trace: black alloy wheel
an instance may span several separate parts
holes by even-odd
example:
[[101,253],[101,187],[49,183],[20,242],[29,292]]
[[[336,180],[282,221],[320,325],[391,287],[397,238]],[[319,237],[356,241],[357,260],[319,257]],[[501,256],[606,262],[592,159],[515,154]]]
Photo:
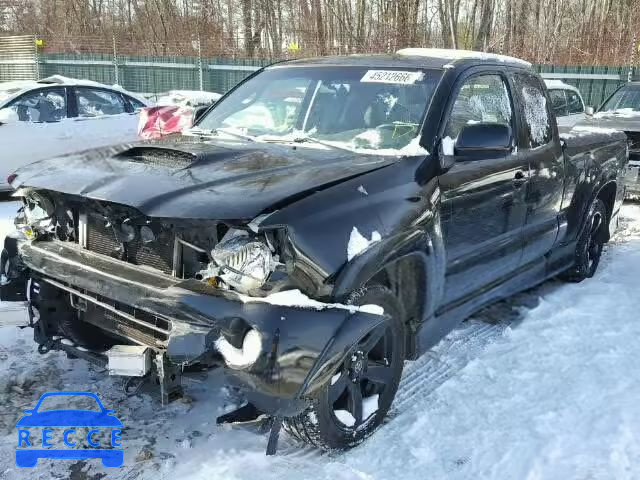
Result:
[[575,253],[574,266],[562,275],[562,278],[568,281],[577,283],[594,276],[596,272],[600,262],[606,240],[608,228],[608,219],[607,210],[603,202],[599,199],[595,199],[592,203],[588,213],[579,239],[577,244]]
[[384,320],[354,344],[323,387],[312,400],[309,408],[296,417],[285,419],[284,427],[294,437],[306,443],[327,450],[350,448],[360,443],[381,425],[393,401],[401,378],[405,355],[405,337],[404,310],[395,295],[386,287],[378,285],[364,287],[352,293],[346,303],[357,305],[378,305],[384,310]]

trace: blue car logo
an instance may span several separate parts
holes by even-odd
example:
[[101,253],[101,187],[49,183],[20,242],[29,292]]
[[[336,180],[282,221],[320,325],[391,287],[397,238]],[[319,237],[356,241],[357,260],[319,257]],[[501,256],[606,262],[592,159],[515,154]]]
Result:
[[[114,414],[114,410],[105,408],[96,394],[88,392],[67,391],[44,393],[34,408],[25,410],[26,415],[17,422],[18,432],[18,449],[16,449],[16,466],[21,467],[35,467],[39,459],[88,459],[93,458],[100,459],[105,467],[119,467],[123,465],[124,461],[123,449],[114,447],[120,447],[120,435],[123,424]],[[48,398],[62,396],[87,397],[94,399],[100,411],[77,409],[63,409],[41,410],[42,404]],[[96,448],[84,449],[74,449],[79,434],[76,428],[89,428],[85,438],[88,445]],[[102,431],[110,428],[110,448],[104,448],[96,438]],[[60,438],[54,439],[52,427],[66,427]],[[32,435],[31,427],[42,428],[40,436]],[[63,445],[70,448],[56,448]]]

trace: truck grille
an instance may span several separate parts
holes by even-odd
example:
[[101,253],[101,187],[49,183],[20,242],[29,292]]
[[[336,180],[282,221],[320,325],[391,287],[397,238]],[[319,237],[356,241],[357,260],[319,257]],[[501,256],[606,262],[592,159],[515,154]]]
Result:
[[170,231],[165,229],[155,232],[156,238],[153,242],[143,243],[137,231],[135,240],[121,244],[112,225],[108,225],[102,218],[90,215],[87,219],[87,231],[86,248],[91,251],[125,261],[132,264],[151,267],[172,275],[173,267],[173,258],[175,235]]

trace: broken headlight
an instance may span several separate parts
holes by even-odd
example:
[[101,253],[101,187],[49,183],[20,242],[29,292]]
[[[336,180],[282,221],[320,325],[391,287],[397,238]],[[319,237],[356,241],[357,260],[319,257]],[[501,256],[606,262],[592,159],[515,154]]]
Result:
[[278,262],[266,240],[251,236],[243,230],[233,230],[227,233],[221,242],[217,244],[211,252],[212,262],[208,265],[207,269],[200,272],[200,276],[211,284],[216,285],[220,283],[226,284],[241,293],[245,293],[263,286],[275,268]]
[[24,233],[27,238],[32,239],[37,238],[39,234],[43,233],[50,232],[54,229],[54,218],[55,208],[52,200],[46,196],[34,191],[29,191],[23,198],[23,204],[22,214],[16,218],[16,226]]

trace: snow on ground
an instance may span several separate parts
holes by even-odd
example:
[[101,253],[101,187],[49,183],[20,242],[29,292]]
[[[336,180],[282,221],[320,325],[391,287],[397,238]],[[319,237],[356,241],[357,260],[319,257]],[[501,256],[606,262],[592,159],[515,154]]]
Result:
[[[38,478],[115,479],[187,478],[200,479],[426,479],[640,479],[640,367],[637,361],[640,301],[637,284],[640,274],[640,204],[624,206],[622,229],[609,247],[595,279],[571,285],[553,281],[483,310],[450,334],[431,352],[407,366],[389,421],[363,445],[347,453],[324,454],[296,444],[283,433],[277,457],[265,457],[266,436],[215,425],[215,417],[230,407],[219,371],[185,380],[187,398],[162,409],[154,388],[144,388],[139,395],[128,397],[121,391],[122,380],[109,376],[81,360],[67,360],[62,353],[37,354],[30,329],[17,329],[15,323],[25,318],[24,312],[8,311],[14,306],[0,305],[0,343],[0,479]],[[107,408],[113,408],[126,427],[122,434],[126,464],[120,469],[105,469],[96,461],[41,461],[35,469],[27,471],[15,467],[13,458],[17,437],[15,423],[24,408],[30,408],[43,392],[62,389],[95,391]],[[0,219],[9,217],[7,203],[1,208]]]

